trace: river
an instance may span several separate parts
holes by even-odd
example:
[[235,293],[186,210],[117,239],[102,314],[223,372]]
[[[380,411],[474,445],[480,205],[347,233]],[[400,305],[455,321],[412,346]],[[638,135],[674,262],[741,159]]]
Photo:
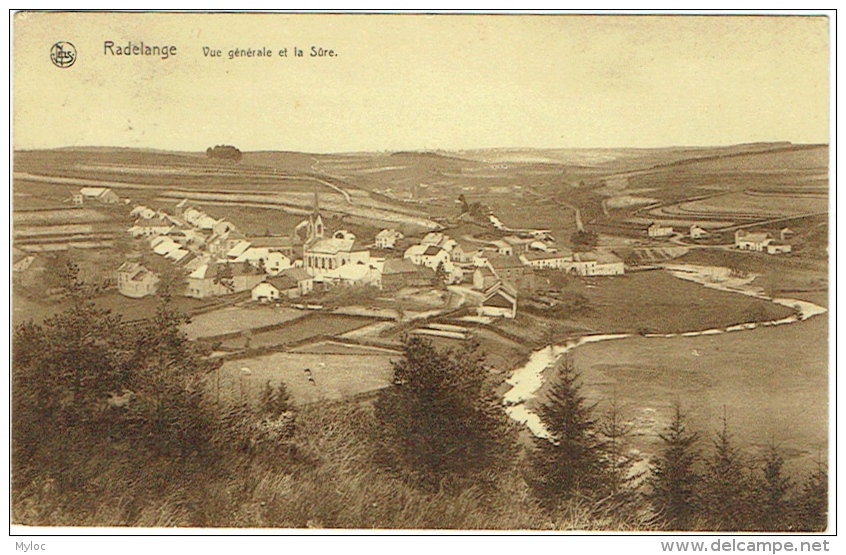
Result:
[[[694,330],[668,334],[645,334],[649,338],[692,337],[744,331],[764,326],[789,325],[826,313],[827,308],[805,301],[786,298],[773,298],[766,296],[761,288],[752,285],[757,275],[739,276],[732,275],[729,269],[722,267],[667,264],[662,267],[676,278],[691,281],[710,288],[751,296],[795,309],[796,314],[777,320],[736,324],[722,329]],[[633,334],[593,334],[570,339],[560,345],[550,345],[533,352],[526,364],[515,370],[506,383],[512,387],[502,396],[507,414],[514,420],[528,428],[535,437],[549,438],[549,434],[538,415],[527,408],[527,403],[533,399],[543,384],[544,376],[547,369],[572,350],[585,344],[631,337]]]

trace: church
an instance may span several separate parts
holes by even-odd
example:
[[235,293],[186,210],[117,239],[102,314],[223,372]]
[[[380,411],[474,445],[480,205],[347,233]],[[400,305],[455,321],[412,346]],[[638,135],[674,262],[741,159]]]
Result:
[[347,231],[343,230],[336,231],[331,237],[325,237],[325,226],[319,208],[319,196],[315,193],[313,210],[308,219],[296,227],[295,232],[299,238],[301,231],[305,232],[303,247],[303,268],[313,277],[321,277],[328,272],[349,264],[369,264],[370,251],[355,247],[355,235]]

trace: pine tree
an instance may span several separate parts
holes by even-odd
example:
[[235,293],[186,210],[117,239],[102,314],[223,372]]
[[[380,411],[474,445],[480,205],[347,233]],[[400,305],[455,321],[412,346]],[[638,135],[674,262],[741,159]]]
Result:
[[760,469],[761,473],[755,485],[754,497],[756,512],[756,531],[788,531],[792,528],[791,515],[793,509],[790,497],[793,486],[792,480],[784,474],[784,457],[774,445],[769,445],[766,451]]
[[746,464],[739,450],[733,445],[724,408],[721,430],[717,432],[714,444],[714,452],[707,462],[703,483],[704,511],[710,528],[714,530],[737,531],[754,528],[750,511],[749,499],[750,493],[750,481],[746,473]]
[[806,479],[797,504],[797,529],[801,531],[812,531],[816,532],[825,531],[828,525],[828,473],[824,462],[818,461],[816,470]]
[[539,411],[541,420],[549,434],[549,438],[534,438],[535,449],[531,456],[531,474],[529,481],[534,493],[546,508],[555,509],[564,501],[575,496],[601,498],[607,495],[611,481],[612,466],[606,456],[606,444],[598,433],[596,421],[593,416],[593,406],[588,404],[578,383],[579,376],[575,371],[569,357],[558,361],[556,377],[548,395],[548,400]]
[[629,502],[634,500],[637,494],[636,487],[638,483],[644,476],[644,472],[634,472],[634,466],[640,459],[636,456],[632,456],[627,450],[626,440],[634,427],[625,421],[615,399],[611,404],[599,426],[600,431],[605,440],[605,451],[609,467],[608,477],[611,497],[620,502]]
[[700,457],[695,447],[698,440],[698,433],[688,431],[684,423],[684,416],[679,405],[676,405],[673,418],[663,434],[658,434],[664,445],[663,453],[653,461],[653,469],[649,482],[651,486],[650,496],[654,510],[663,521],[668,529],[679,530],[689,530],[695,523],[695,518],[701,507],[698,491],[700,478],[695,469]]
[[394,364],[393,384],[381,391],[375,404],[376,420],[381,423],[376,435],[381,447],[380,461],[410,481],[426,489],[455,488],[474,483],[487,483],[508,460],[514,444],[514,430],[488,382],[489,371],[475,341],[469,340],[459,349],[438,350],[426,339],[413,336],[406,341],[405,357]]

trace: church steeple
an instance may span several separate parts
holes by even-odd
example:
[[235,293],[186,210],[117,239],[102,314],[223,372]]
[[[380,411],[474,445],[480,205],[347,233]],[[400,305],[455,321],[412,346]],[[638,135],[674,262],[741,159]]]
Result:
[[317,192],[314,193],[313,208],[312,214],[309,216],[308,237],[308,242],[325,238],[324,237],[324,225],[319,210],[319,196]]

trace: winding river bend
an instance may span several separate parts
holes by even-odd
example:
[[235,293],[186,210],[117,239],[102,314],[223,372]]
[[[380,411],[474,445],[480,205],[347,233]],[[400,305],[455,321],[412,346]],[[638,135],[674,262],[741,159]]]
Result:
[[[793,315],[777,320],[736,324],[722,329],[694,330],[668,334],[645,334],[647,338],[693,337],[745,331],[765,326],[790,325],[826,313],[827,308],[805,301],[786,298],[773,298],[766,296],[761,288],[751,285],[758,275],[752,275],[741,277],[733,276],[728,268],[711,266],[677,265],[667,264],[662,267],[677,278],[692,281],[706,287],[750,296],[792,308],[796,311]],[[543,382],[545,371],[569,352],[585,344],[631,337],[632,333],[620,334],[594,334],[573,338],[560,345],[550,345],[533,352],[526,364],[516,370],[506,382],[511,387],[503,396],[507,414],[514,420],[526,426],[536,437],[549,438],[549,434],[538,416],[527,407],[527,403],[534,399]]]

